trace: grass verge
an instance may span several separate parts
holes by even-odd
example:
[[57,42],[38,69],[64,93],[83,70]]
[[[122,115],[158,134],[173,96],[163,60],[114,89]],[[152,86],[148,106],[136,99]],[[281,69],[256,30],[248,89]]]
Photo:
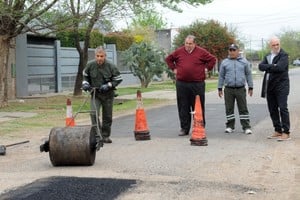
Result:
[[[7,135],[9,136],[25,130],[33,130],[37,128],[49,128],[49,130],[53,127],[60,127],[65,126],[66,106],[66,100],[71,98],[72,104],[73,114],[80,110],[83,111],[88,111],[90,102],[88,93],[81,96],[74,96],[71,94],[66,94],[64,95],[58,94],[53,96],[34,98],[29,98],[22,101],[18,101],[10,102],[8,107],[0,109],[0,112],[29,112],[36,113],[35,117],[25,118],[19,118],[1,123],[0,130],[1,135]],[[122,100],[121,95],[136,94],[137,89],[143,92],[148,92],[158,90],[175,90],[174,82],[168,81],[159,83],[151,84],[148,88],[130,87],[119,88],[116,92],[120,95],[116,100],[114,106],[114,116],[124,113],[134,113],[136,106],[136,100]],[[167,103],[171,100],[165,99],[148,98],[143,100],[143,104],[145,108],[147,108]],[[216,90],[216,81],[212,81],[207,81],[206,86],[207,91]],[[85,113],[79,113],[76,117],[76,121],[85,120],[89,119],[89,112]]]

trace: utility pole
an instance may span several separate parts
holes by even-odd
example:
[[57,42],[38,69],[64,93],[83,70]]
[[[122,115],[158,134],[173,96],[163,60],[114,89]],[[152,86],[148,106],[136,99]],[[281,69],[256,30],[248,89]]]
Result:
[[252,57],[253,59],[252,52],[252,40],[250,38],[250,62],[252,67]]
[[262,61],[264,54],[263,56],[264,52],[263,49],[264,51],[264,40],[262,37],[261,42],[261,59]]

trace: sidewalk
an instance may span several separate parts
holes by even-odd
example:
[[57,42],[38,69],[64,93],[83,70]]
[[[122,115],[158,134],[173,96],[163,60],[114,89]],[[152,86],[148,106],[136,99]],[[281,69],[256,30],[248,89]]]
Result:
[[[142,93],[142,98],[146,98],[163,99],[176,100],[176,91],[174,90],[160,90],[156,91],[146,92]],[[116,97],[116,99],[136,99],[136,94],[133,94],[129,95],[124,95]]]

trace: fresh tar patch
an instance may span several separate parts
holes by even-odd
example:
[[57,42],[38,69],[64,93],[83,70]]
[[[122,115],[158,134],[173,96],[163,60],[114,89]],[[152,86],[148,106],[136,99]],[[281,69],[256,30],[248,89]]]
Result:
[[64,177],[51,177],[47,178],[39,179],[31,183],[26,185],[10,191],[1,195],[0,196],[1,200],[55,200],[59,199],[63,200],[67,199],[78,200],[86,199],[93,200],[110,200],[114,199],[122,193],[131,188],[135,186],[137,180],[123,179],[100,178]]

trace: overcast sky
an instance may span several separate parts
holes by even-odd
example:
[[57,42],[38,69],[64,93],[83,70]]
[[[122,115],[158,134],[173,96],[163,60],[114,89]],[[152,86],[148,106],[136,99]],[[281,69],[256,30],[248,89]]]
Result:
[[300,0],[283,0],[279,1],[273,0],[214,0],[212,3],[200,6],[196,8],[182,4],[183,13],[179,13],[168,10],[160,11],[163,13],[163,17],[168,23],[168,28],[176,28],[189,25],[196,20],[208,20],[212,19],[237,28],[238,34],[241,38],[245,38],[249,41],[247,47],[252,46],[254,49],[262,45],[262,40],[265,41],[272,36],[280,33],[283,31],[289,30],[300,31]]

